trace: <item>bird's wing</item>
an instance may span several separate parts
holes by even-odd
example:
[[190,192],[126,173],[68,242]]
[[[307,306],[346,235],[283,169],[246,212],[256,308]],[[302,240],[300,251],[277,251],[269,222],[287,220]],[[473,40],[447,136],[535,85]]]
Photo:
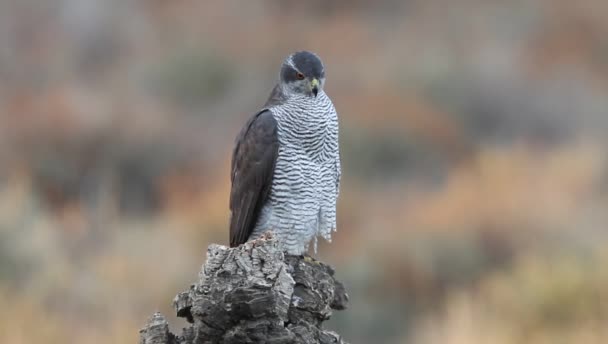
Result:
[[264,110],[252,117],[238,135],[232,157],[230,207],[231,212],[230,225],[230,246],[235,247],[247,241],[255,226],[261,210],[270,193],[279,147],[277,128],[277,123],[270,111]]

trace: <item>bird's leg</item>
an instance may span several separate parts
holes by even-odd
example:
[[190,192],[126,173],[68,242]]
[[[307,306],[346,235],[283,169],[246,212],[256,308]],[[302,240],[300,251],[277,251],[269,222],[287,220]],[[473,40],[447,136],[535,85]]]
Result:
[[302,253],[302,259],[306,262],[312,264],[319,264],[319,261],[313,257],[308,253],[304,253],[303,255]]

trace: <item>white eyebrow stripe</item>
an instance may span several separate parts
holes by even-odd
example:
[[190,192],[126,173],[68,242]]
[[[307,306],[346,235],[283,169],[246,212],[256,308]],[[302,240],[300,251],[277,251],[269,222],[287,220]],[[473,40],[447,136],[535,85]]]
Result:
[[[293,58],[295,54],[291,54],[293,55],[289,55],[284,61],[283,64],[288,66],[298,72],[301,72],[295,65]],[[321,70],[320,72],[323,76],[325,73],[325,66],[318,56],[317,54],[311,53],[313,55],[319,60],[321,66]]]
[[293,59],[293,55],[291,55],[286,59],[285,63],[295,70],[299,72],[299,71],[295,66]]

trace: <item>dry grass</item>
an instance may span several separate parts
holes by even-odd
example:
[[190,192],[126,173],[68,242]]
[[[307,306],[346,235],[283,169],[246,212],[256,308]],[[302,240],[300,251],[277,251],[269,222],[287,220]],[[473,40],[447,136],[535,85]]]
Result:
[[451,292],[443,310],[423,321],[409,342],[422,343],[604,343],[608,335],[605,324],[608,319],[608,305],[605,301],[608,284],[608,276],[602,268],[606,260],[605,249],[589,257],[568,257],[564,256],[540,257],[529,256],[518,258],[511,270],[488,275],[475,289],[455,291]]

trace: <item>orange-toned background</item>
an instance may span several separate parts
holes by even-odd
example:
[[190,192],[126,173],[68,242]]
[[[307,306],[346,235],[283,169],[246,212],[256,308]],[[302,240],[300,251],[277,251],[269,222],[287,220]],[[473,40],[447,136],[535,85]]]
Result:
[[[171,299],[194,280],[209,243],[227,243],[229,159],[234,137],[247,117],[263,104],[276,79],[282,58],[296,49],[317,51],[327,65],[327,90],[340,114],[343,179],[337,232],[331,245],[323,244],[317,257],[334,265],[351,294],[351,309],[335,314],[330,325],[353,343],[608,343],[608,2],[559,0],[359,1],[38,0],[0,1],[0,343],[134,343],[148,315],[157,310],[172,316]],[[175,331],[185,324],[181,319],[170,318]]]

